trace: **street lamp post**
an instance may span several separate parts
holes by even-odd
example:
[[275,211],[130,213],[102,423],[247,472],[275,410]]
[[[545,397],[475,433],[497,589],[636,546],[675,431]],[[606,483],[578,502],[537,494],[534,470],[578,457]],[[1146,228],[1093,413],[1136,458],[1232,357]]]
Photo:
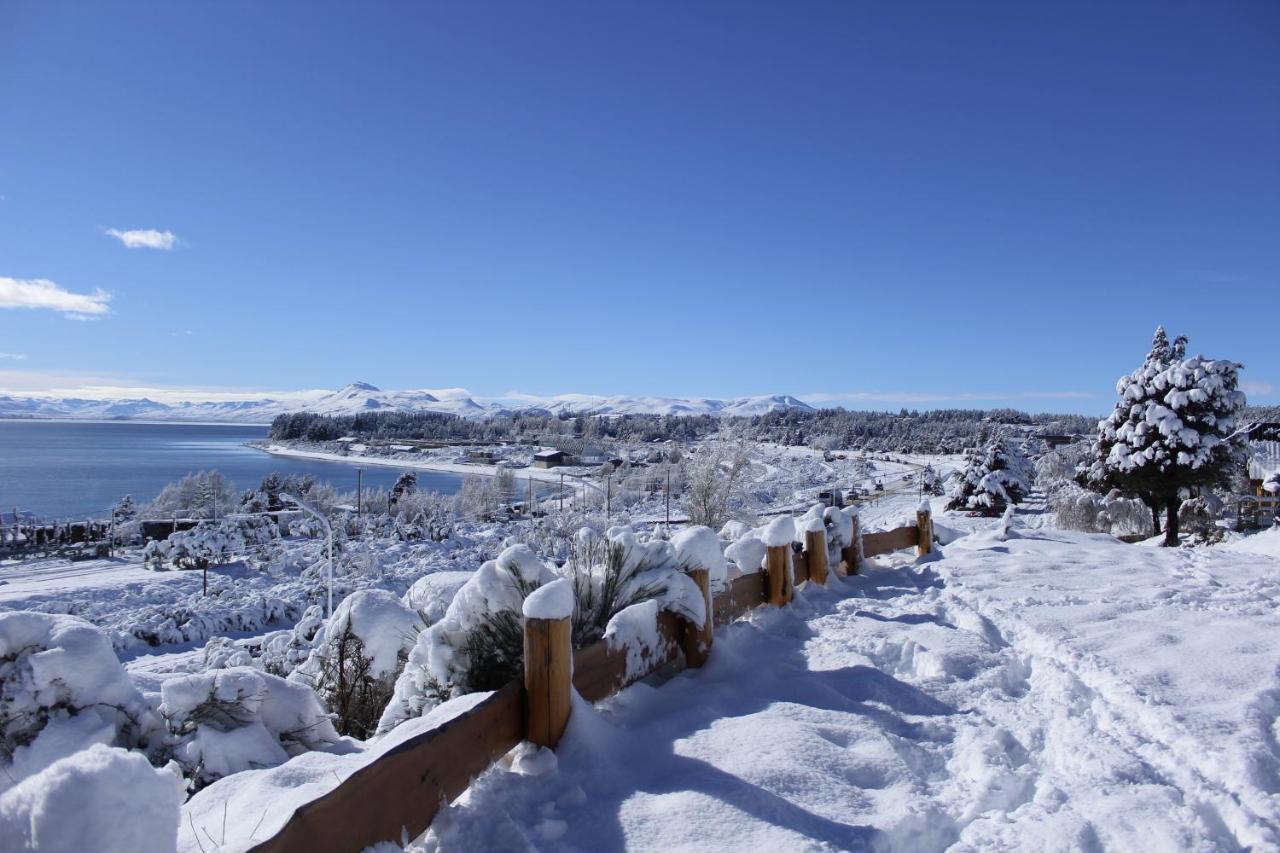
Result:
[[327,518],[297,497],[286,494],[280,494],[282,499],[295,505],[320,521],[326,531],[327,537],[327,602],[326,617],[331,616],[333,611],[333,534],[331,525]]

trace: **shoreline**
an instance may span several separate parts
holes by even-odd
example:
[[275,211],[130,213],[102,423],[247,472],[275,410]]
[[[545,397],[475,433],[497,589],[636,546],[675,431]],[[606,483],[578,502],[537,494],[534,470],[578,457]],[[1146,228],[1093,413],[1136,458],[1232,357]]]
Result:
[[[494,465],[450,462],[430,460],[391,459],[350,454],[344,455],[322,451],[303,450],[275,443],[260,445],[252,443],[245,445],[270,455],[342,463],[350,465],[371,465],[465,475],[497,476],[498,467]],[[508,468],[518,482],[531,479],[552,485],[559,485],[561,474],[555,469],[527,468]],[[562,474],[569,483],[586,483],[591,488],[598,490],[599,486],[582,475],[567,473]]]

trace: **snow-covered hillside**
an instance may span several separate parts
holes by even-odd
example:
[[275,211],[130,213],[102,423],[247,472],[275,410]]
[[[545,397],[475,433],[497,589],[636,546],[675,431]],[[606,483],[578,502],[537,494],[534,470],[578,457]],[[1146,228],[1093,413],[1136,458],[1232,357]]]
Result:
[[484,417],[516,411],[538,411],[553,414],[572,413],[746,416],[787,408],[811,410],[809,406],[791,395],[762,395],[725,400],[705,398],[678,398],[639,396],[595,396],[580,394],[541,396],[519,394],[507,397],[477,399],[464,389],[385,391],[369,383],[357,381],[337,391],[304,391],[254,399],[163,402],[147,398],[121,399],[90,399],[75,397],[25,397],[0,395],[0,417],[119,419],[245,423],[268,423],[279,414],[302,411],[328,415],[348,415],[374,411],[441,412],[468,417]]

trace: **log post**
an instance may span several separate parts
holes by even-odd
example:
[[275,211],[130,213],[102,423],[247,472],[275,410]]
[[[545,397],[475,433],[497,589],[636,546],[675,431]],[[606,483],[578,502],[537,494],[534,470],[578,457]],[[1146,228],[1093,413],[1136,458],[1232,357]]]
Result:
[[827,582],[828,572],[828,557],[826,535],[826,530],[805,531],[805,551],[809,577],[810,582],[825,586]]
[[790,545],[768,546],[766,559],[767,575],[767,603],[778,606],[786,605],[792,598],[794,585],[792,575],[790,558],[791,550]]
[[709,571],[705,568],[694,568],[686,572],[698,586],[703,596],[705,617],[703,625],[699,625],[686,621],[683,627],[682,644],[687,666],[691,668],[701,667],[708,657],[713,641],[713,600],[709,590]]
[[554,748],[565,730],[569,716],[572,658],[570,618],[548,619],[526,617],[524,628],[524,653],[525,725],[526,739],[538,745]]
[[846,575],[856,575],[858,571],[859,554],[861,550],[860,545],[861,536],[858,518],[855,514],[852,518],[851,539],[850,544],[842,548],[842,560],[845,566]]
[[922,502],[917,513],[918,542],[917,549],[918,556],[928,555],[932,550],[933,542],[933,525],[930,505],[926,502]]

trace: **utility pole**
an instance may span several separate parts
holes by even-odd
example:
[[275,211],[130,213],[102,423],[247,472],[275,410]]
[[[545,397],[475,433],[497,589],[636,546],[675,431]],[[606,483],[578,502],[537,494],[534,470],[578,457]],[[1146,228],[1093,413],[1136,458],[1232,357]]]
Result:
[[606,517],[607,519],[611,518],[611,473],[607,477],[606,506]]
[[564,475],[561,471],[560,477],[559,500],[559,512],[563,514],[564,483]]
[[356,470],[357,476],[357,514],[358,516],[362,515],[362,480],[363,468],[357,466]]
[[666,526],[670,528],[670,467],[669,462],[666,466],[666,478],[665,501],[665,510]]

